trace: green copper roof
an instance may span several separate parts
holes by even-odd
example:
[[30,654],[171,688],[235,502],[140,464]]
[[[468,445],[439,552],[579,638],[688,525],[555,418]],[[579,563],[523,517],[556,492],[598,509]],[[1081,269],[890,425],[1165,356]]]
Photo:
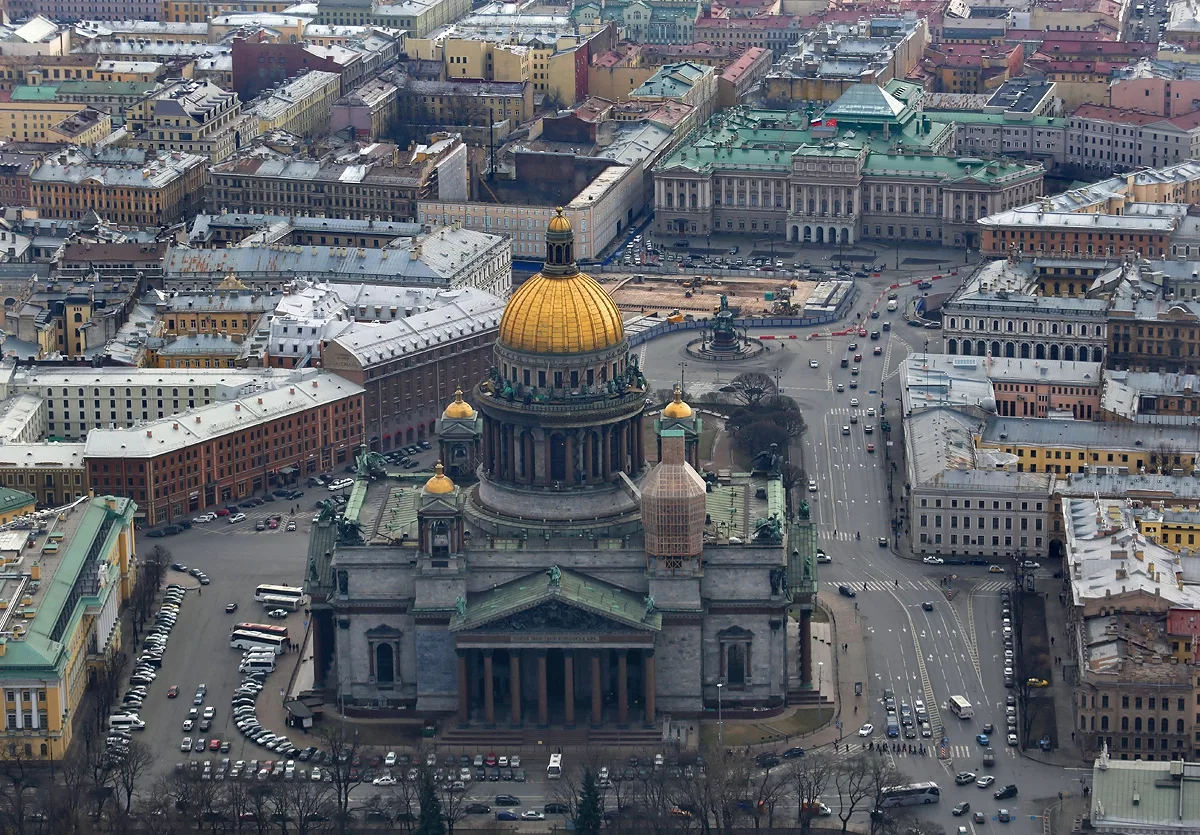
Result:
[[0,487],[0,513],[10,512],[17,509],[30,506],[36,502],[35,496],[26,492],[6,487]]
[[58,85],[49,84],[41,85],[25,85],[14,87],[12,91],[10,100],[14,102],[55,102]]
[[860,83],[850,87],[824,111],[823,118],[834,118],[848,121],[860,119],[877,120],[898,120],[906,109],[906,105],[875,84]]
[[79,95],[141,96],[148,94],[159,86],[158,82],[122,81],[104,82],[106,81],[69,80],[61,83],[58,87],[60,96]]
[[490,622],[531,609],[550,601],[561,601],[570,606],[613,621],[617,624],[645,631],[661,631],[662,616],[637,595],[620,587],[559,567],[557,583],[552,575],[553,569],[538,572],[469,596],[463,613],[455,612],[450,621],[450,631],[455,632],[478,628]]

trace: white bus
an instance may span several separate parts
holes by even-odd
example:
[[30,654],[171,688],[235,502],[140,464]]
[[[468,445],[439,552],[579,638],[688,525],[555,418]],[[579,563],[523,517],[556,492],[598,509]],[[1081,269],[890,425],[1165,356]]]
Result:
[[949,708],[953,714],[960,719],[965,720],[973,718],[974,714],[973,706],[962,696],[955,695],[950,697],[949,702]]
[[887,788],[884,789],[880,808],[884,809],[900,806],[919,805],[940,802],[940,790],[936,783],[930,782],[923,782]]
[[298,598],[289,596],[273,595],[265,595],[260,599],[266,609],[282,608],[291,611],[296,611],[306,602],[307,598]]
[[286,638],[245,631],[234,631],[230,637],[230,648],[245,650],[265,648],[277,655],[282,654],[291,641]]
[[262,602],[266,596],[291,598],[300,601],[300,606],[308,602],[308,597],[302,588],[277,585],[264,584],[258,586],[255,593],[255,600]]
[[230,631],[248,631],[283,637],[289,637],[289,631],[287,626],[256,623],[252,622],[241,622],[236,624]]
[[550,755],[547,771],[547,779],[554,780],[560,779],[562,774],[562,754],[555,753]]

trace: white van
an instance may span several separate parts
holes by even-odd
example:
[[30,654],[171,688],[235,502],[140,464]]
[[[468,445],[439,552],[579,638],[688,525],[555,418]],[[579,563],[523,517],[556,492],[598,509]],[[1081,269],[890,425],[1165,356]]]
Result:
[[251,658],[243,661],[239,668],[239,672],[263,672],[270,673],[274,671],[276,666],[273,655],[265,657]]
[[335,481],[330,484],[328,488],[329,492],[335,492],[352,487],[354,484],[354,480],[349,478],[344,478]]
[[898,309],[898,300],[894,299],[890,299],[887,304],[887,310],[892,313]]
[[115,714],[110,716],[108,722],[110,729],[141,730],[145,729],[146,724],[137,714],[129,713],[124,714]]

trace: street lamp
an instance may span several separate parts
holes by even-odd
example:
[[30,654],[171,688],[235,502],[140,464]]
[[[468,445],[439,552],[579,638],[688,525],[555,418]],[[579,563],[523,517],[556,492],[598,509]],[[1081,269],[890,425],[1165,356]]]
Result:
[[685,370],[688,364],[685,362],[680,362],[679,366],[681,370],[680,382],[680,386],[681,394],[685,389],[684,382],[684,378]]
[[716,684],[718,695],[718,739],[719,747],[723,747],[723,729],[722,706],[722,693],[723,683],[719,682]]
[[823,679],[823,668],[824,664],[823,661],[818,661],[818,704],[822,706],[819,708],[820,714],[820,721],[823,721],[823,701],[821,698],[821,694]]

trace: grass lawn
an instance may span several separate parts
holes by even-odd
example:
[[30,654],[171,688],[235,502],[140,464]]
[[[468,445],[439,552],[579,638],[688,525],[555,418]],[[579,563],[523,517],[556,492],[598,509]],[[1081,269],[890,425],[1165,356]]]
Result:
[[[798,708],[793,711],[771,719],[743,721],[725,721],[723,735],[726,747],[737,747],[749,744],[760,744],[774,741],[782,743],[788,738],[809,733],[820,728],[832,719],[834,709],[831,705],[820,708]],[[701,745],[717,745],[718,727],[716,720],[709,718],[701,725]]]

